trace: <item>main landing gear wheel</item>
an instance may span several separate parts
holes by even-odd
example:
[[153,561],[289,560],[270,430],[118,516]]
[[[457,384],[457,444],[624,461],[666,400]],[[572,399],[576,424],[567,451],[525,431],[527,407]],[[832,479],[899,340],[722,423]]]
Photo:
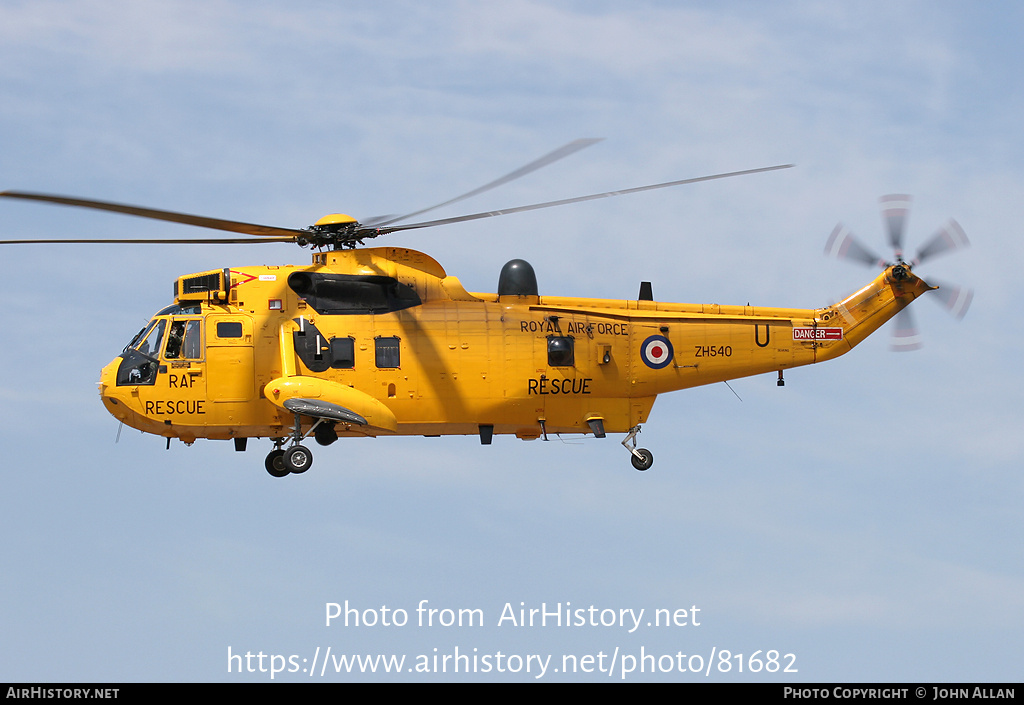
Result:
[[268,472],[274,477],[283,477],[289,474],[290,470],[285,466],[284,461],[285,450],[277,447],[266,456],[265,466]]
[[653,465],[653,455],[649,450],[642,448],[638,448],[631,452],[631,462],[634,468],[640,471],[645,471]]
[[645,471],[653,465],[653,455],[649,450],[642,448],[637,448],[635,439],[642,429],[639,424],[629,430],[626,437],[621,443],[630,453],[631,457],[631,462],[634,468],[640,471]]
[[283,458],[283,462],[288,471],[295,474],[299,474],[303,473],[311,467],[313,459],[312,453],[305,447],[301,445],[293,445],[284,452]]

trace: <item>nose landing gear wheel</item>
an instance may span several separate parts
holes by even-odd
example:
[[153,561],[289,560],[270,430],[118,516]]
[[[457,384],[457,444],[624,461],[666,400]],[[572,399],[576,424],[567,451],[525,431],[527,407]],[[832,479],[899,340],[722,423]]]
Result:
[[640,471],[645,471],[653,465],[653,454],[648,450],[643,448],[639,448],[631,453],[631,462],[634,468]]
[[288,471],[295,474],[299,474],[303,473],[311,467],[313,459],[312,453],[305,447],[301,445],[294,445],[283,453],[283,462]]
[[265,466],[269,474],[275,477],[282,477],[287,476],[290,472],[284,463],[284,458],[285,450],[278,448],[269,453],[266,458]]

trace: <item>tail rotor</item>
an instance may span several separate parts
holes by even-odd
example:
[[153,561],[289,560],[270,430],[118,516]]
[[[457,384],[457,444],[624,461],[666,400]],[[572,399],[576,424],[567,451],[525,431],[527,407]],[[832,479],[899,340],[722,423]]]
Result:
[[[842,224],[837,225],[828,239],[825,248],[825,255],[854,262],[872,268],[885,268],[893,264],[900,264],[911,268],[949,252],[968,247],[970,243],[962,227],[952,219],[917,250],[916,254],[910,262],[906,262],[903,255],[904,237],[911,200],[911,196],[904,194],[893,194],[880,197],[881,212],[895,261],[889,262],[879,256]],[[894,351],[908,351],[920,349],[922,345],[921,338],[912,313],[908,308],[904,308],[894,317],[893,336],[891,346]],[[932,279],[932,284],[938,284],[934,299],[944,306],[949,313],[959,320],[965,316],[973,299],[973,291],[967,288],[946,284],[939,284]]]

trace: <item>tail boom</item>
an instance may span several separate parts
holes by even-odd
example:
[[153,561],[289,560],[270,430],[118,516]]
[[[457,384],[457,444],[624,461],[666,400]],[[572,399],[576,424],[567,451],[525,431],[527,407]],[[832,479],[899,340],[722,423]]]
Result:
[[900,263],[889,266],[870,284],[833,306],[815,311],[815,322],[821,321],[823,325],[842,329],[840,344],[823,346],[817,350],[814,362],[819,362],[837,357],[847,352],[877,330],[924,292],[938,288],[929,285],[913,273],[908,265]]
[[[792,309],[713,306],[714,311],[670,311],[668,307],[693,308],[687,305],[659,305],[659,310],[643,317],[634,315],[631,347],[641,352],[630,357],[631,396],[648,396],[755,375],[776,372],[833,359],[848,352],[896,315],[917,297],[933,288],[912,273],[906,264],[898,264],[889,267],[865,287],[833,306],[817,309]],[[674,357],[668,365],[652,365],[643,355],[642,341],[652,340],[664,335],[674,350]]]

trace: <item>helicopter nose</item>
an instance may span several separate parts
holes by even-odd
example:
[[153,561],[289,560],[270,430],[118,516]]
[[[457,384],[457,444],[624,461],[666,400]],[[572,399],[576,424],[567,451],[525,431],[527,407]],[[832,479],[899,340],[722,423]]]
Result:
[[119,358],[116,358],[101,370],[98,386],[100,395],[104,396],[108,389],[114,388],[114,376]]
[[108,412],[120,420],[124,420],[126,410],[122,401],[119,401],[118,387],[116,385],[116,374],[121,358],[117,357],[101,370],[100,378],[98,384],[98,390],[102,401]]

